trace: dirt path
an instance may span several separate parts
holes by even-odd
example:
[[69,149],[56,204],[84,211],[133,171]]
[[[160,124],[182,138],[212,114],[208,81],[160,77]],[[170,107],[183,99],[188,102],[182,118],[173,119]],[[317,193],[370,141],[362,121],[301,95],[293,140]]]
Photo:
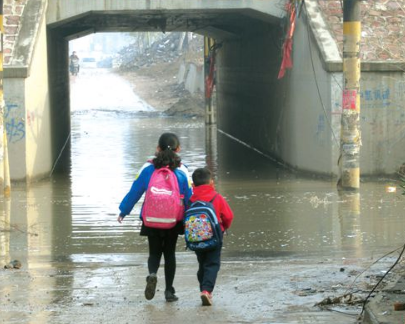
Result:
[[133,71],[117,71],[117,73],[131,84],[135,93],[158,111],[165,112],[169,115],[174,116],[182,115],[186,117],[204,117],[204,99],[202,93],[191,94],[184,88],[184,84],[179,84],[177,77],[181,60],[170,63],[157,63],[152,66]]

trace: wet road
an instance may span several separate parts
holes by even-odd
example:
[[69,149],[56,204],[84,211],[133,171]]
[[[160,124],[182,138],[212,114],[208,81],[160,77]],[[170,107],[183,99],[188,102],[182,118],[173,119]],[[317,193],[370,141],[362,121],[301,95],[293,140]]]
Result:
[[[342,292],[351,282],[349,271],[338,272],[343,267],[356,273],[379,257],[403,244],[405,231],[405,201],[399,192],[389,194],[385,187],[398,185],[389,180],[362,183],[360,193],[339,195],[334,181],[303,177],[287,170],[238,143],[214,128],[206,128],[203,121],[167,118],[148,117],[138,112],[152,110],[120,79],[113,79],[107,72],[98,72],[95,80],[90,72],[81,74],[72,85],[72,141],[70,174],[54,175],[51,179],[36,183],[28,189],[14,184],[11,199],[0,203],[0,266],[15,258],[23,262],[22,270],[0,270],[0,322],[9,323],[106,323],[115,320],[119,323],[167,323],[166,311],[170,314],[170,322],[186,323],[193,317],[199,324],[207,315],[218,323],[294,323],[352,323],[352,317],[314,310],[311,306],[328,294]],[[161,296],[148,303],[143,298],[147,245],[145,239],[139,236],[139,203],[123,224],[116,223],[119,203],[130,187],[137,170],[154,152],[159,135],[167,130],[180,136],[182,150],[180,155],[191,171],[207,164],[214,171],[217,190],[226,197],[235,213],[235,221],[225,240],[223,263],[217,290],[218,305],[211,310],[201,309],[196,298],[195,257],[184,250],[183,240],[179,239],[178,252],[179,266],[175,284],[181,299],[177,305],[166,305]],[[100,93],[109,84],[120,84],[120,101],[118,105]],[[387,268],[392,260],[385,260],[373,272],[377,274]],[[309,288],[316,289],[316,293],[306,294],[304,299],[299,292]],[[91,105],[87,97],[92,92]]]

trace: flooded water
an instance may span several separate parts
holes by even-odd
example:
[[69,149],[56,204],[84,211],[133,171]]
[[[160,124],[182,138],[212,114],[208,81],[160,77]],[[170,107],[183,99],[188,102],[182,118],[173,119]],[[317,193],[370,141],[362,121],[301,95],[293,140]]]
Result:
[[[123,224],[117,224],[118,205],[129,189],[137,171],[146,160],[153,155],[160,134],[168,131],[176,133],[181,141],[181,158],[190,170],[207,165],[214,171],[217,190],[227,199],[235,214],[235,220],[225,239],[224,260],[229,262],[237,260],[274,260],[287,256],[298,258],[309,256],[320,258],[335,256],[347,258],[378,256],[403,245],[405,234],[405,201],[400,192],[387,192],[385,187],[398,185],[389,180],[362,183],[360,193],[338,194],[335,181],[299,176],[235,141],[214,127],[206,127],[203,120],[148,117],[138,112],[153,109],[132,93],[130,86],[120,79],[111,83],[112,76],[106,72],[97,74],[96,82],[83,72],[72,84],[72,103],[71,170],[69,174],[59,175],[34,184],[29,189],[13,184],[11,200],[1,201],[0,218],[0,265],[17,258],[29,269],[57,269],[61,292],[51,298],[63,300],[64,272],[70,279],[69,267],[81,267],[87,262],[98,265],[109,262],[139,266],[145,263],[146,239],[139,236],[139,202]],[[102,95],[109,84],[119,85],[115,93],[119,93],[119,103]],[[100,285],[89,277],[79,279],[82,287]],[[184,243],[180,238],[178,246],[180,260],[190,252],[184,251]],[[91,89],[92,93],[91,100],[87,97]],[[98,85],[94,91],[94,81]]]
[[[140,202],[136,205],[131,216],[121,225],[116,222],[119,203],[129,189],[137,171],[145,161],[153,155],[160,134],[167,131],[174,132],[180,137],[182,150],[180,154],[191,173],[195,168],[207,165],[214,171],[217,189],[229,202],[235,214],[235,220],[226,238],[225,254],[248,257],[261,256],[340,253],[361,256],[372,251],[388,249],[402,245],[405,232],[405,202],[399,190],[395,193],[386,193],[386,185],[396,185],[390,180],[362,183],[360,193],[340,195],[336,189],[335,181],[301,177],[238,143],[213,127],[206,129],[203,120],[146,117],[136,112],[153,109],[132,93],[130,86],[116,76],[99,72],[95,82],[90,73],[80,75],[71,86],[73,96],[71,170],[70,174],[56,175],[50,180],[45,180],[35,184],[27,190],[14,184],[11,201],[4,202],[0,220],[2,224],[17,228],[16,232],[0,231],[1,254],[3,258],[11,252],[19,258],[21,253],[32,256],[32,252],[61,256],[85,253],[114,253],[146,251],[145,240],[138,236]],[[111,82],[120,88],[120,105],[115,107],[113,100],[107,100],[101,94],[112,77],[118,79]],[[30,236],[18,235],[18,231],[36,234]],[[89,93],[92,88],[91,101],[84,94]]]

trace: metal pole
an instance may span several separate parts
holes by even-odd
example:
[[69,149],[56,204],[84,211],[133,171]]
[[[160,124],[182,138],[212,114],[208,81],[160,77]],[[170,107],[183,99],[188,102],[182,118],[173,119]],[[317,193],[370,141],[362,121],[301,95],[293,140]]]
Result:
[[340,185],[342,190],[358,190],[360,185],[360,157],[361,135],[359,127],[360,113],[360,51],[361,29],[360,0],[343,0],[343,65],[344,87],[342,97],[341,137],[340,144],[340,157],[339,161],[340,171]]
[[205,105],[206,109],[205,114],[206,125],[216,124],[215,116],[215,112],[212,97],[212,91],[208,97],[207,95],[207,80],[209,76],[210,72],[211,63],[211,59],[210,55],[214,55],[216,54],[210,51],[215,43],[214,39],[204,36],[204,71],[205,89]]

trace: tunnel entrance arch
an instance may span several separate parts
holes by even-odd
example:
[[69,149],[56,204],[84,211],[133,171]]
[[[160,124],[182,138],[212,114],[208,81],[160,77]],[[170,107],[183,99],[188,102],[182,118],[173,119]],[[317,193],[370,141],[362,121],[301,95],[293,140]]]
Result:
[[[169,1],[166,8],[159,6],[152,8],[150,3],[146,1],[144,5],[130,1],[124,1],[118,5],[113,2],[103,5],[97,1],[92,7],[79,1],[64,1],[60,0],[48,4],[47,21],[47,46],[50,104],[51,108],[52,154],[54,164],[59,159],[66,161],[60,154],[69,152],[70,116],[68,56],[69,58],[69,41],[94,33],[103,32],[129,32],[140,31],[167,32],[188,31],[211,37],[220,42],[231,42],[243,47],[244,40],[255,34],[259,33],[278,22],[283,13],[282,6],[275,6],[273,1],[265,1],[267,7],[254,1],[249,1],[250,7],[241,7],[242,1],[208,1],[198,6],[189,1],[176,2],[176,9]],[[67,163],[57,165],[57,170],[61,171],[70,169]]]

